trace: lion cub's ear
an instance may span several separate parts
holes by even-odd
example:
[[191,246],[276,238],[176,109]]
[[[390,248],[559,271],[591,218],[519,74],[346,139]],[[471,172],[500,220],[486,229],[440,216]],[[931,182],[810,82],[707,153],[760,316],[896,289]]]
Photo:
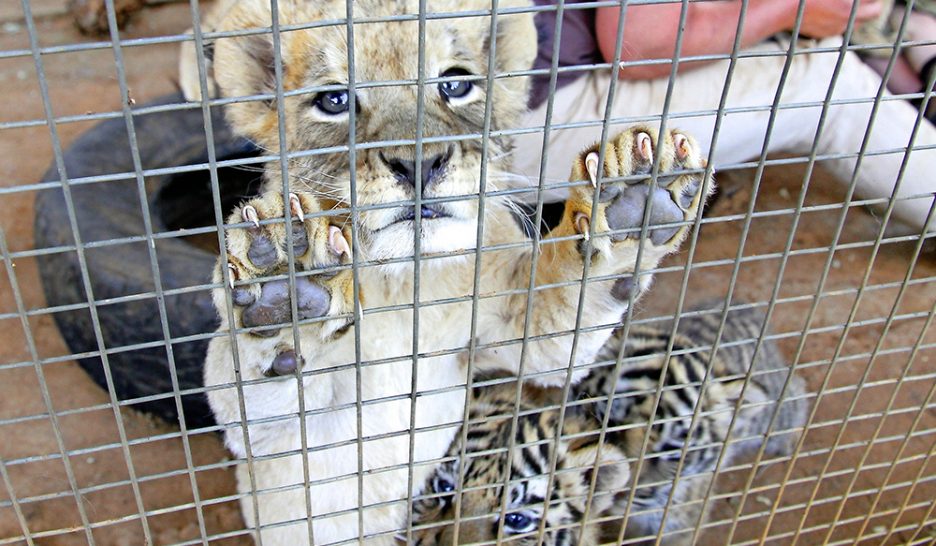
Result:
[[[264,94],[271,94],[275,92],[275,65],[273,39],[269,31],[257,34],[217,39],[214,48],[214,72],[220,94],[226,97],[240,97]],[[243,2],[241,9],[231,10],[225,20],[224,30],[251,30],[268,29],[271,25],[270,11],[259,6],[269,6],[264,2],[249,0]],[[284,58],[283,65],[284,75],[288,67]]]
[[[214,27],[220,32],[235,32],[244,34],[214,38],[212,68],[219,96],[227,98],[251,97],[258,95],[274,95],[276,87],[273,37],[270,31],[272,20],[269,1],[265,0],[239,0],[234,2],[214,20]],[[261,100],[250,100],[229,104],[225,109],[227,119],[235,133],[249,138],[261,146],[274,152],[279,149],[279,141],[276,135],[276,107],[274,99]],[[280,0],[280,24],[286,25],[292,19],[294,6],[292,0]],[[284,54],[282,65],[284,79],[289,72],[289,60],[286,55],[289,48],[290,33],[282,33],[280,37]]]
[[[492,42],[496,39],[496,50],[494,72],[498,74],[521,72],[528,70],[532,67],[537,53],[537,33],[532,12],[524,11],[532,6],[528,0],[503,0],[499,3],[495,37],[493,41],[490,31],[491,24],[490,17],[468,17],[460,20],[460,25],[465,25],[464,31],[466,36],[479,37],[480,49],[480,61],[486,65]],[[526,109],[531,77],[495,78],[494,92],[497,94],[494,103],[496,118],[506,126],[519,122],[518,118]],[[491,10],[490,0],[450,0],[455,4],[448,9],[454,11]]]
[[[538,47],[537,31],[534,22],[534,14],[529,12],[499,15],[497,26],[497,49],[507,54],[498,55],[497,61],[499,70],[503,72],[527,70],[531,68],[536,58]],[[508,0],[500,3],[500,9],[529,7],[525,0],[520,1]]]
[[[179,62],[179,87],[187,101],[202,101],[202,93],[199,72],[199,60],[194,40],[189,40],[181,43]],[[204,34],[216,31],[219,25],[240,0],[217,0],[206,12],[201,18],[200,28]],[[215,98],[219,95],[214,77],[213,63],[215,42],[209,38],[203,38],[203,60],[206,74],[208,98]],[[186,34],[194,35],[194,29],[189,29]]]
[[[195,42],[190,40],[181,43],[179,62],[179,86],[186,101],[198,102],[202,101],[202,91],[200,82],[199,63]],[[218,94],[213,69],[213,43],[205,43],[203,49],[203,59],[207,84],[207,94],[209,99],[216,98]]]

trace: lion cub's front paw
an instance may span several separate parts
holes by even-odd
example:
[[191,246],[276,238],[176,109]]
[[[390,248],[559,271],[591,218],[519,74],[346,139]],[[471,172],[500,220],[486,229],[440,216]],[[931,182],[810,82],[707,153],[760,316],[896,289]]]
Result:
[[[591,223],[593,235],[611,232],[592,241],[594,251],[611,252],[614,247],[627,242],[635,243],[639,238],[646,206],[652,202],[649,220],[647,239],[653,246],[667,253],[675,249],[688,230],[688,225],[671,225],[694,220],[704,199],[702,193],[703,168],[707,165],[692,137],[673,129],[660,138],[654,128],[636,125],[620,133],[606,145],[603,171],[597,211],[593,214],[591,209],[598,176],[598,144],[581,153],[573,165],[572,180],[590,180],[593,187],[575,187],[566,208],[576,232],[588,236]],[[651,171],[655,156],[659,156],[659,171],[655,187],[651,185]],[[614,179],[641,175],[639,179],[619,181]],[[708,191],[712,191],[712,184],[708,184]]]
[[[295,281],[296,308],[299,320],[350,313],[353,308],[350,270],[328,271],[315,275],[303,275],[304,272],[329,268],[350,262],[351,254],[349,243],[342,229],[330,223],[330,218],[309,216],[321,210],[315,197],[309,194],[291,194],[285,204],[280,193],[269,192],[238,207],[227,221],[231,224],[250,223],[250,227],[230,229],[227,234],[228,262],[232,284],[232,295],[239,327],[252,328],[249,334],[264,337],[274,337],[280,332],[271,326],[288,326],[292,319],[289,279],[262,280],[268,277],[288,274],[288,238],[292,240],[297,275]],[[338,325],[334,321],[320,322],[304,326],[322,328],[324,338],[348,325],[350,319],[342,319]],[[285,206],[290,209],[291,225],[285,226]],[[279,368],[285,369],[291,367],[284,361]],[[279,221],[267,223],[271,219]]]

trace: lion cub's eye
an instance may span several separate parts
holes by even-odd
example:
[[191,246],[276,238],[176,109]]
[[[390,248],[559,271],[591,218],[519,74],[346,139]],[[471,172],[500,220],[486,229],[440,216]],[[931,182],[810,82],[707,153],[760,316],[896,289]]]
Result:
[[[440,93],[445,100],[458,99],[465,97],[470,93],[474,86],[472,82],[468,81],[445,81],[438,84]],[[450,77],[468,76],[472,74],[463,68],[451,68],[442,73],[440,77],[445,78]]]
[[321,111],[329,115],[339,115],[348,112],[350,104],[349,95],[348,91],[344,90],[336,90],[318,93],[312,100],[312,104]]

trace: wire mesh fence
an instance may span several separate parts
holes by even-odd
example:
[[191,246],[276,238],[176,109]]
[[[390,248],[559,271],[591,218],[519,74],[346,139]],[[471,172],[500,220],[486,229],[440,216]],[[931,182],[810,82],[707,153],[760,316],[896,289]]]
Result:
[[[891,41],[850,41],[860,25],[859,3],[851,7],[843,38],[806,39],[807,2],[789,6],[790,31],[753,45],[743,38],[755,21],[755,1],[504,2],[230,2],[208,16],[199,2],[150,5],[121,34],[114,0],[101,5],[110,35],[82,39],[48,2],[24,0],[1,11],[0,77],[9,99],[0,120],[4,157],[0,374],[0,544],[414,543],[931,544],[936,541],[933,334],[936,268],[932,256],[934,129],[927,117],[936,71],[924,72],[919,92],[887,92],[906,53],[936,45],[936,36],[913,36],[910,14],[931,9],[912,0],[891,19]],[[598,165],[620,153],[615,138],[637,123],[654,136],[649,154],[632,132],[643,170],[599,171],[594,182],[567,173],[593,141]],[[582,227],[563,202],[585,192],[589,212],[642,189],[641,205],[628,208],[629,225],[603,229],[591,214]],[[649,55],[631,37],[643,9],[670,10],[673,51]],[[677,180],[704,197],[716,169],[717,192],[697,215],[659,218],[671,203],[688,211],[693,201],[656,199]],[[738,10],[704,38],[727,53],[698,48],[693,9],[729,5]],[[602,270],[601,254],[613,245],[631,245],[624,269]],[[660,230],[687,232],[678,252],[659,262]],[[535,19],[540,57],[517,46]],[[685,161],[680,131],[696,139],[700,164]],[[273,214],[258,200],[251,216],[241,203],[271,193],[280,207]],[[463,187],[436,184],[462,162]],[[266,252],[276,256],[275,267],[243,266]],[[266,251],[253,243],[264,233],[284,233]],[[882,76],[863,65],[857,54],[881,58]],[[250,53],[242,67],[222,59],[237,48]],[[179,45],[196,61],[179,75]],[[173,88],[176,81],[201,98],[188,101]],[[605,373],[611,386],[588,390]],[[398,237],[380,247],[381,230]],[[314,193],[316,206],[292,194]]]

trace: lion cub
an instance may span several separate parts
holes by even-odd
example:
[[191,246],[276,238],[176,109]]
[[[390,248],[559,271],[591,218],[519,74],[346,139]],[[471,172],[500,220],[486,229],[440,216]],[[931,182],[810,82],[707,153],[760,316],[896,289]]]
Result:
[[[245,462],[237,470],[244,514],[265,545],[326,544],[345,541],[389,543],[404,524],[408,498],[424,481],[429,467],[418,463],[442,457],[463,417],[467,371],[465,357],[475,323],[476,369],[518,370],[522,350],[526,369],[542,385],[562,384],[576,337],[575,364],[592,361],[631,300],[651,282],[650,270],[678,247],[703,203],[703,160],[693,139],[674,130],[660,135],[650,127],[628,128],[609,141],[602,166],[592,145],[570,166],[574,182],[562,221],[536,248],[517,221],[510,201],[502,194],[489,195],[508,174],[512,140],[503,131],[518,127],[527,101],[526,77],[496,77],[489,89],[483,82],[489,69],[499,75],[521,73],[531,67],[537,47],[532,15],[520,0],[502,0],[493,35],[487,0],[428,1],[429,20],[419,23],[417,0],[361,0],[353,3],[355,23],[349,35],[345,0],[279,0],[277,49],[268,31],[274,21],[267,0],[223,1],[205,28],[228,33],[210,44],[211,71],[208,88],[227,100],[226,114],[234,130],[274,156],[266,165],[264,193],[244,203],[229,217],[226,251],[214,273],[215,282],[230,281],[234,288],[214,291],[223,334],[211,340],[204,369],[209,401],[231,451]],[[645,246],[638,243],[646,203],[653,203]],[[480,276],[477,317],[472,316],[476,263]],[[419,29],[423,25],[426,45],[420,72]],[[647,177],[656,158],[661,175],[653,185]],[[491,129],[482,161],[482,138],[489,115]],[[469,17],[436,17],[467,11],[483,14]],[[578,318],[578,301],[584,285],[585,304]],[[296,281],[289,282],[290,248]],[[421,148],[413,146],[420,120]],[[421,94],[416,84],[421,73],[426,79]],[[603,179],[635,175],[624,182]],[[182,68],[200,66],[189,58]]]

